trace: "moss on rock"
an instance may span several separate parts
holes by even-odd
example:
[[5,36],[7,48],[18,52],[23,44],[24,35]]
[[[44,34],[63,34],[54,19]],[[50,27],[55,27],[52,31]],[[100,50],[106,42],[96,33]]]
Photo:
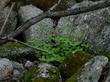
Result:
[[26,58],[27,55],[32,53],[33,51],[33,50],[22,45],[16,42],[8,42],[6,43],[1,45],[0,48],[0,57],[5,57],[11,59],[18,60],[24,57],[25,56]]
[[[48,64],[40,64],[37,66],[35,66],[31,68],[25,73],[24,78],[24,82],[60,82],[61,78],[60,79],[60,74],[58,68],[55,67]],[[40,66],[40,67],[39,68],[39,66]]]
[[[59,67],[61,71],[61,75],[63,76],[64,80],[66,80],[72,76],[72,79],[72,80],[76,80],[77,75],[81,72],[80,71],[85,63],[91,58],[91,55],[82,51],[76,51],[78,52],[74,52],[72,53],[68,56],[66,58],[63,63],[64,64],[59,65],[61,66]],[[71,82],[70,80],[71,80],[70,78],[69,80]]]

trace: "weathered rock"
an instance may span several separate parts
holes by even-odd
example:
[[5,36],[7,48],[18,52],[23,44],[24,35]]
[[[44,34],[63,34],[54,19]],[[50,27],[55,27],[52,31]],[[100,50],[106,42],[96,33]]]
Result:
[[81,73],[79,77],[78,78],[78,82],[98,82],[99,79],[101,75],[101,73],[104,67],[108,62],[108,58],[103,56],[97,56],[93,58],[91,60],[85,64],[84,68]]
[[0,10],[1,10],[8,4],[10,0],[0,0]]
[[13,70],[13,67],[11,61],[7,59],[3,58],[4,59],[0,59],[0,82],[4,81],[5,80],[9,80],[11,78]]
[[83,65],[91,58],[90,54],[80,51],[76,51],[78,52],[74,52],[68,56],[66,58],[59,68],[60,68],[61,74],[64,79],[65,80],[66,80],[72,76],[73,74],[74,76],[74,80],[73,82],[75,81],[75,79],[78,79],[76,78],[80,71]]
[[110,82],[110,76],[108,77],[107,78],[105,82]]
[[[32,58],[30,57],[33,57],[32,52],[33,52],[35,51],[30,48],[24,46],[18,43],[14,42],[7,42],[7,43],[0,46],[0,57],[3,58],[7,58],[13,60],[22,62],[20,61],[25,61],[23,60],[27,58],[28,60]],[[35,55],[34,58],[35,60]]]
[[25,64],[25,68],[29,68],[33,66],[34,65],[33,62],[29,61],[28,60]]
[[17,62],[12,61],[13,69],[13,78],[11,79],[18,81],[16,80],[21,80],[23,77],[25,70],[23,66],[24,65]]
[[110,63],[109,62],[105,65],[107,66],[104,66],[103,70],[102,70],[100,78],[98,82],[110,82]]
[[[26,31],[26,36],[27,40],[30,39],[36,39],[45,40],[46,41],[49,37],[53,30],[52,25],[53,27],[53,23],[51,19],[47,18],[48,19],[45,19],[36,24],[31,26],[31,28],[28,28],[30,29]],[[44,11],[42,11],[34,6],[30,5],[26,5],[28,6],[24,6],[20,8],[19,13],[21,17],[21,21],[25,22],[26,21],[33,17],[37,16],[43,12]]]
[[24,81],[25,80],[24,82],[31,82],[31,81],[34,82],[61,82],[61,78],[58,68],[49,64],[43,63],[39,64],[37,67],[33,67],[28,71],[27,71],[24,77]]
[[[79,40],[86,40],[92,45],[89,48],[90,52],[92,52],[96,54],[101,54],[103,55],[102,51],[110,51],[110,8],[103,8],[105,9],[101,9],[97,10],[82,14],[79,14],[74,16],[62,17],[59,22],[57,27],[58,31],[58,33],[65,34],[66,34],[70,35],[73,39],[77,40],[81,39]],[[94,2],[89,1],[91,2],[89,2],[85,1],[85,2],[77,4],[72,8],[75,8],[77,6],[81,6],[90,5]],[[97,3],[96,1],[95,3]]]
[[[11,12],[10,16],[9,16],[8,22],[6,24],[5,28],[4,28],[4,30],[3,30],[3,35],[7,35],[8,34],[15,30],[16,27],[16,24],[17,24],[17,18],[16,18],[16,13],[14,11]],[[9,7],[7,7],[0,11],[0,30],[5,20],[8,13],[9,13],[10,8]],[[4,0],[1,0],[1,1],[4,1]],[[6,1],[6,0],[5,1]]]

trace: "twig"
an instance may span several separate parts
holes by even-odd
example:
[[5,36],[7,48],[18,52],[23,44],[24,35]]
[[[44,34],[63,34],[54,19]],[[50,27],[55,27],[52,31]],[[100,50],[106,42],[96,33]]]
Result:
[[2,27],[1,28],[0,33],[0,37],[2,35],[3,31],[8,20],[12,10],[15,4],[15,3],[16,2],[12,3],[9,13],[7,15]]
[[60,4],[62,0],[58,0],[58,2],[51,7],[48,11],[52,11],[53,10]]
[[14,31],[7,35],[6,37],[14,37],[18,35],[26,30],[36,23],[37,23],[44,19],[44,18],[57,17],[63,17],[71,15],[75,15],[88,12],[91,11],[97,10],[100,9],[105,8],[110,6],[110,0],[105,0],[107,1],[100,1],[97,3],[94,2],[94,4],[88,6],[75,8],[75,9],[68,10],[55,12],[46,12],[42,13],[39,15],[30,19],[31,20],[28,20],[20,26]]
[[50,53],[48,51],[40,48],[35,47],[23,42],[15,39],[12,39],[13,41],[19,43],[23,45],[31,48],[37,50],[42,51],[48,53]]
[[6,37],[2,37],[1,39],[0,37],[0,44],[3,44],[7,42],[15,42],[19,43],[23,45],[31,48],[37,50],[49,53],[48,51],[40,48],[35,47],[21,41],[17,40],[13,38]]

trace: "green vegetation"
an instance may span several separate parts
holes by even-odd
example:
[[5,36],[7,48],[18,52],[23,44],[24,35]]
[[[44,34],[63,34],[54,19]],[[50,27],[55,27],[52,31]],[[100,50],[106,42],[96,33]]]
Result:
[[36,74],[37,70],[37,66],[34,66],[28,70],[25,74],[23,78],[24,82],[33,82],[31,81],[33,76]]
[[51,39],[52,38],[49,42],[45,42],[37,40],[33,40],[29,41],[29,45],[30,44],[34,46],[36,46],[43,49],[47,50],[49,53],[37,51],[35,53],[36,56],[39,57],[40,60],[46,62],[54,61],[61,62],[64,60],[65,56],[67,56],[70,52],[75,51],[82,51],[86,48],[84,47],[87,47],[87,43],[82,41],[73,41],[68,37],[70,36],[62,35],[61,36],[57,36],[53,37],[52,35]]

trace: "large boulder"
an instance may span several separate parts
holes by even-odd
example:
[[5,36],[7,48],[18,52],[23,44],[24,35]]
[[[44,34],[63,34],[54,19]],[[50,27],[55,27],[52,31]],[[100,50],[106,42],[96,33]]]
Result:
[[[110,8],[108,7],[109,8],[105,8],[89,12],[81,14],[76,14],[78,15],[72,16],[62,17],[59,22],[57,28],[58,29],[58,33],[64,34],[68,34],[69,35],[75,40],[86,40],[91,44],[89,48],[90,52],[94,52],[96,54],[103,54],[102,51],[104,51],[109,52],[110,50]],[[92,2],[84,1],[84,2],[77,4],[76,5],[71,8],[74,8],[80,6],[90,5],[94,3]],[[95,3],[97,3],[96,1]]]
[[[27,40],[32,39],[33,39],[46,40],[44,41],[48,40],[49,36],[50,38],[50,34],[52,34],[53,28],[52,29],[53,24],[52,20],[49,18],[47,18],[43,20],[38,23],[33,25],[25,32],[26,34],[26,38]],[[43,12],[43,11],[34,6],[30,5],[26,5],[28,6],[24,6],[20,8],[19,12],[20,18],[21,16],[21,21],[24,22],[32,18],[33,17],[37,16]]]
[[91,60],[85,64],[84,68],[81,73],[79,77],[78,78],[78,82],[98,82],[100,78],[101,74],[102,71],[104,67],[108,62],[108,58],[103,56],[97,56],[93,58]]
[[13,67],[13,66],[10,60],[3,58],[5,59],[0,59],[0,82],[5,81],[3,80],[8,80],[12,77]]
[[[8,22],[6,23],[5,28],[4,27],[3,34],[2,35],[6,35],[10,33],[16,29],[16,25],[17,25],[17,18],[16,18],[16,13],[14,11],[11,12],[10,16],[9,16]],[[0,30],[4,22],[6,20],[6,18],[10,10],[10,9],[9,7],[4,8],[3,10],[0,11]],[[1,1],[4,1],[4,0],[1,0]],[[6,1],[6,0],[5,1]],[[1,6],[1,5],[0,5]]]

